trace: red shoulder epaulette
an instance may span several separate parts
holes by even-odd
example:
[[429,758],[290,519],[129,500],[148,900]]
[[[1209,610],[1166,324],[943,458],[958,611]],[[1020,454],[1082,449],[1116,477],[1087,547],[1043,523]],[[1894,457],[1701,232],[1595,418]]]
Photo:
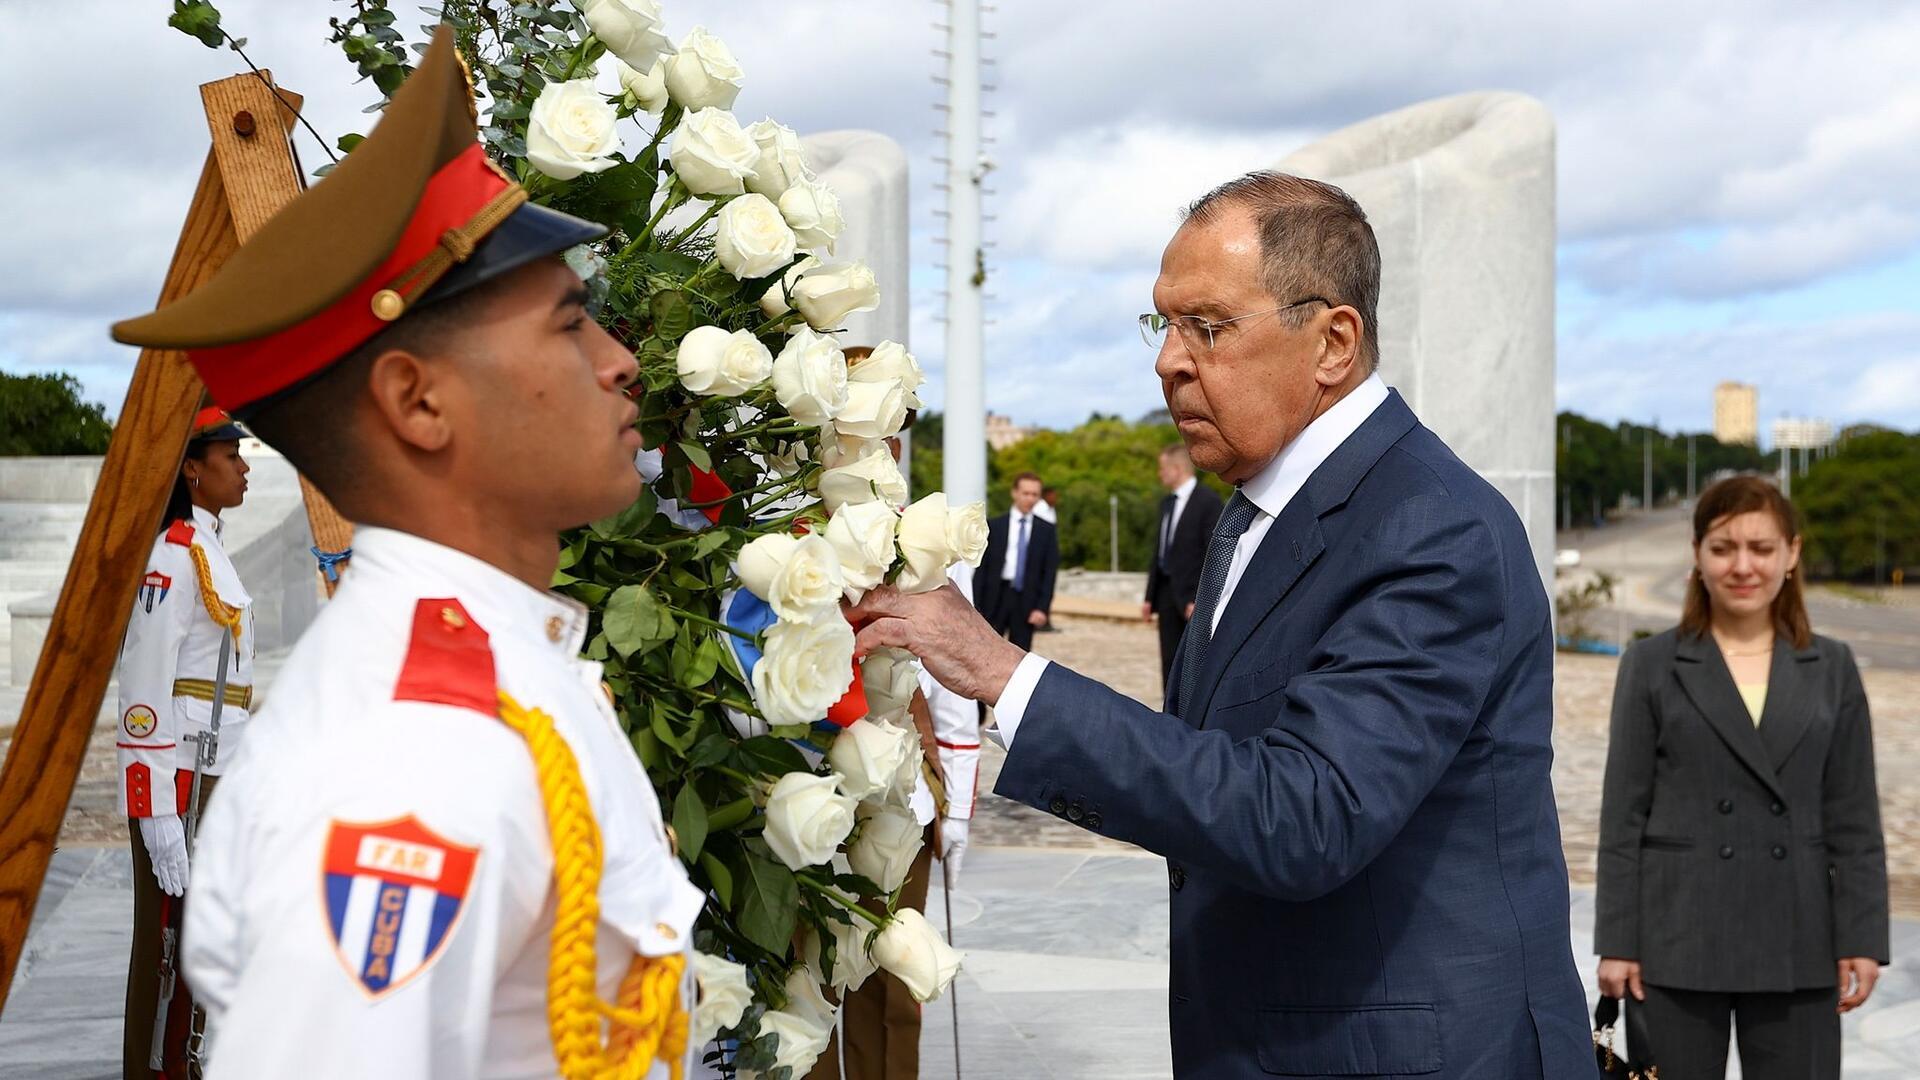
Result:
[[475,622],[456,598],[421,599],[416,606],[408,649],[394,692],[394,700],[428,702],[469,708],[489,716],[498,715],[497,684],[488,633]]
[[181,519],[171,523],[164,537],[168,543],[183,546],[191,546],[195,533],[195,527],[189,520]]

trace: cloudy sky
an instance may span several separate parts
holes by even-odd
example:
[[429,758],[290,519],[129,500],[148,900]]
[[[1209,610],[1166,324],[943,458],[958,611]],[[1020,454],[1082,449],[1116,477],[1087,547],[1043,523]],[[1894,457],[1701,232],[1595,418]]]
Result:
[[[1659,420],[1665,427],[1710,427],[1712,385],[1729,377],[1758,384],[1763,418],[1791,413],[1920,428],[1920,80],[1920,5],[1898,0],[1809,5],[1775,0],[1550,5],[1531,0],[1352,0],[1329,8],[1237,0],[1192,4],[1002,0],[988,19],[992,155],[988,405],[1021,421],[1068,426],[1095,410],[1135,416],[1159,405],[1159,390],[1134,329],[1178,206],[1220,180],[1273,162],[1317,137],[1384,111],[1463,90],[1514,89],[1539,97],[1556,116],[1559,159],[1558,389],[1561,405],[1604,419]],[[198,83],[233,73],[237,61],[166,28],[164,0],[0,0],[0,146],[7,147],[0,169],[0,369],[71,371],[116,411],[135,356],[107,340],[106,323],[151,306],[205,149]],[[728,41],[750,79],[735,109],[744,121],[770,114],[798,129],[875,128],[904,145],[913,167],[913,347],[938,380],[943,349],[937,176],[941,5],[921,0],[664,0],[673,36],[701,23]],[[307,96],[309,119],[329,138],[368,126],[360,111],[376,97],[324,39],[341,0],[219,0],[231,31],[249,38],[249,55]],[[309,169],[325,159],[308,139],[299,148]]]

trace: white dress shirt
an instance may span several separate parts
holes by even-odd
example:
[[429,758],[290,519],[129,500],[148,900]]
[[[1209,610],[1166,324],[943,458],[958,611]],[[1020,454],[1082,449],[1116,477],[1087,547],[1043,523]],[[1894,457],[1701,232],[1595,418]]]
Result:
[[1038,514],[1021,515],[1017,510],[1010,510],[1008,514],[1008,528],[1006,546],[1001,573],[1002,580],[1012,581],[1015,576],[1020,546],[1020,533],[1022,522],[1026,521],[1027,543],[1031,546],[1034,529],[1031,519]]
[[[336,594],[295,646],[207,814],[195,853],[182,968],[214,1023],[210,1079],[270,1077],[551,1078],[555,1068],[547,1015],[549,946],[556,900],[547,820],[526,741],[497,717],[420,692],[397,692],[417,638],[450,627],[484,630],[480,672],[525,707],[546,712],[576,759],[601,835],[597,971],[600,996],[612,1000],[635,952],[660,956],[687,950],[704,900],[671,850],[654,791],[601,688],[602,665],[579,656],[589,617],[585,609],[461,552],[394,530],[362,527],[354,536],[355,557]],[[383,884],[381,850],[414,853],[406,889]],[[364,980],[377,953],[388,982],[372,992]],[[655,1061],[648,1080],[665,1080],[667,1066]],[[447,899],[460,900],[447,925]]]
[[1197,479],[1190,475],[1185,481],[1176,487],[1172,493],[1175,501],[1171,514],[1164,522],[1157,549],[1157,556],[1163,558],[1177,529],[1181,517],[1193,491],[1197,485]]
[[1035,504],[1034,512],[1035,516],[1050,523],[1057,524],[1057,513],[1054,507],[1043,498]]
[[[1254,518],[1237,543],[1220,599],[1214,610],[1213,625],[1216,629],[1246,568],[1273,523],[1316,470],[1388,399],[1388,389],[1376,373],[1307,426],[1278,456],[1238,490],[1257,507]],[[1030,653],[1018,665],[994,709],[1001,742],[1010,748],[1014,734],[1048,661]]]

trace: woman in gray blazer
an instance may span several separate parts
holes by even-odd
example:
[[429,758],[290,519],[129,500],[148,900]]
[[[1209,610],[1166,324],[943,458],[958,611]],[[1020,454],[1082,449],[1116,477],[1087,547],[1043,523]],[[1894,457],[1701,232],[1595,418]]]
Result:
[[1631,996],[1627,1032],[1634,1054],[1658,1064],[1662,1080],[1723,1080],[1731,1028],[1737,1032],[1743,1075],[1750,1080],[1837,1080],[1841,1072],[1839,1015],[1865,1002],[1889,953],[1888,897],[1868,706],[1849,647],[1812,633],[1796,573],[1801,545],[1794,508],[1769,481],[1738,476],[1707,488],[1694,511],[1694,561],[1681,625],[1634,645],[1623,657],[1616,686],[1599,840],[1595,938],[1601,991],[1611,997]]

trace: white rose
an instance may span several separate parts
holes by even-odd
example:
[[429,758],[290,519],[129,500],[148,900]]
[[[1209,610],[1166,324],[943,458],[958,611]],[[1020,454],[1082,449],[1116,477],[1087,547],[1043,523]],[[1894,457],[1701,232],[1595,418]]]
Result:
[[765,456],[766,466],[774,477],[784,479],[798,474],[807,463],[816,459],[812,448],[805,440],[794,439],[780,444],[778,450]]
[[787,622],[841,621],[839,606],[846,588],[837,549],[821,535],[794,536],[785,534],[768,534],[756,538],[743,548],[734,567],[743,585],[770,605],[780,620]]
[[984,503],[976,501],[956,508],[949,508],[948,525],[948,544],[957,561],[975,567],[980,564],[988,541],[988,529]]
[[833,420],[834,429],[840,436],[866,439],[884,439],[899,433],[904,424],[908,408],[905,395],[898,383],[849,382],[846,405],[835,413]]
[[791,185],[778,198],[779,209],[805,248],[824,248],[831,253],[845,225],[840,200],[830,187],[811,177],[803,177]]
[[827,863],[853,827],[855,802],[837,790],[838,781],[835,777],[793,772],[783,775],[773,786],[766,802],[764,839],[777,858],[794,871]]
[[885,443],[874,439],[858,457],[848,458],[829,453],[819,481],[819,494],[829,513],[836,514],[845,505],[879,500],[891,506],[903,505],[907,496],[907,484]]
[[797,238],[772,202],[760,194],[747,194],[729,201],[716,217],[715,254],[722,267],[736,278],[743,280],[765,277],[792,262],[797,249]]
[[844,619],[832,619],[814,623],[780,621],[765,631],[763,655],[752,675],[755,700],[767,720],[775,724],[798,724],[819,721],[846,692],[850,681],[855,635]]
[[899,786],[904,762],[909,782],[912,776],[911,764],[918,756],[919,747],[916,732],[861,719],[839,732],[827,754],[827,760],[840,778],[842,791],[853,799],[864,800],[875,796],[890,797]]
[[744,190],[744,178],[752,174],[759,152],[731,114],[717,108],[705,108],[688,114],[675,131],[669,158],[674,172],[692,194],[705,196],[741,194]]
[[[910,809],[896,805],[864,803],[857,810],[858,825],[847,854],[854,872],[869,879],[890,893],[905,880],[923,844],[923,829]],[[918,744],[912,733],[901,731],[904,735]]]
[[803,144],[795,131],[768,118],[751,125],[746,129],[762,153],[754,174],[747,182],[748,189],[779,201],[790,187],[811,175],[805,159]]
[[584,173],[599,173],[619,163],[611,156],[621,147],[616,129],[617,111],[595,88],[590,78],[558,83],[550,82],[544,85],[531,108],[527,136],[527,159],[537,170],[557,180],[570,180]]
[[803,327],[796,330],[774,362],[772,377],[776,397],[797,423],[813,426],[826,426],[847,401],[847,367],[843,351],[832,337]]
[[649,68],[638,69],[616,59],[616,70],[623,89],[632,99],[636,107],[651,115],[660,116],[669,99],[664,84],[664,59],[656,59]]
[[671,49],[671,42],[661,30],[662,17],[658,0],[575,0],[593,34],[623,63],[644,71]]
[[876,309],[881,299],[875,275],[865,263],[856,261],[822,268],[799,279],[789,291],[792,306],[799,310],[810,326],[823,330],[835,328],[851,313]]
[[[796,1078],[805,1076],[828,1046],[832,1026],[819,1024],[814,1018],[784,1011],[770,1011],[762,1016],[759,1027],[761,1034],[776,1034],[778,1038],[773,1070],[786,1066]],[[746,1080],[762,1080],[766,1074],[750,1069],[740,1070],[740,1076]]]
[[767,380],[771,374],[773,358],[771,352],[750,331],[742,330],[730,333],[716,326],[701,326],[691,330],[681,341],[676,352],[676,367],[682,386],[694,393],[715,396],[737,396]]
[[919,911],[902,907],[875,940],[872,953],[879,966],[903,981],[916,1001],[924,1003],[938,996],[949,985],[961,966],[962,954],[950,947],[933,929]]
[[[831,979],[822,980],[842,995],[849,991],[858,989],[877,968],[866,948],[865,942],[872,925],[861,917],[849,915],[851,925],[828,919],[829,933],[835,953]],[[809,930],[802,941],[801,954],[810,968],[816,971],[825,971],[825,963],[818,933]]]
[[916,391],[925,383],[925,375],[914,356],[897,342],[883,341],[867,357],[849,365],[849,382],[898,383],[905,395],[907,409],[917,409],[923,407]]
[[744,84],[744,72],[723,42],[703,27],[695,27],[680,44],[679,49],[666,63],[665,85],[672,99],[689,111],[711,108],[730,109]]
[[951,543],[949,528],[950,517],[944,492],[933,492],[903,510],[897,539],[905,562],[894,584],[903,592],[916,593],[939,588],[947,582],[946,570],[958,557]]
[[771,286],[758,302],[762,312],[769,318],[779,318],[792,310],[788,300],[794,286],[803,274],[819,266],[819,258],[807,254],[782,276],[781,281]]
[[720,1029],[732,1027],[739,1023],[752,1000],[752,992],[747,980],[747,970],[743,965],[697,950],[693,955],[693,963],[698,989],[698,998],[692,1023],[691,1044],[701,1047],[714,1038]]
[[788,999],[783,1011],[799,1016],[807,1017],[827,1027],[833,1026],[837,1008],[823,995],[817,970],[803,963],[792,970],[783,985]]
[[883,581],[895,558],[895,537],[898,514],[883,502],[873,501],[844,506],[830,517],[823,535],[839,555],[848,601],[857,601],[860,595]]
[[877,648],[862,663],[862,679],[871,715],[891,718],[905,715],[913,695],[919,688],[919,663],[911,654],[902,648]]

